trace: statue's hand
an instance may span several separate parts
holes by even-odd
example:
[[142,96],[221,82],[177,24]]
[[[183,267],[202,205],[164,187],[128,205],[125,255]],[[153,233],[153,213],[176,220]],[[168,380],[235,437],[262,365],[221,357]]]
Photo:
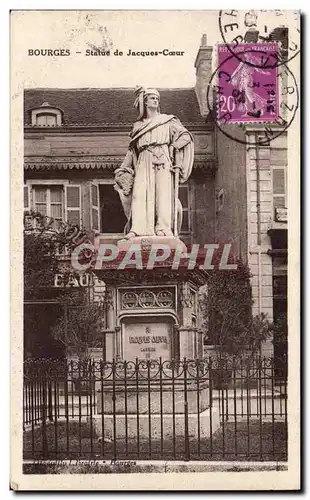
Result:
[[173,165],[170,167],[170,171],[174,173],[176,173],[176,172],[181,170],[181,166],[179,165]]

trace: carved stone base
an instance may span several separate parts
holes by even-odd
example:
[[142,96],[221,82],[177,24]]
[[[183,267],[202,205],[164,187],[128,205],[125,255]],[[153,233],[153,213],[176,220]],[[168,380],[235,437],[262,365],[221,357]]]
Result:
[[152,245],[164,245],[168,247],[172,250],[174,250],[177,248],[182,248],[182,251],[185,252],[187,251],[185,244],[178,238],[174,236],[161,236],[154,235],[150,236],[137,236],[128,240],[126,239],[122,239],[118,241],[118,245],[119,251],[128,251],[132,245],[138,245],[142,251],[148,251],[152,249]]
[[[185,418],[184,414],[152,414],[151,419],[151,433],[152,441],[160,440],[161,438],[170,440],[174,438],[184,438],[185,430],[186,425],[189,438],[210,438],[220,427],[220,418],[219,409],[210,407],[200,413],[189,413],[185,425]],[[136,414],[127,415],[123,414],[118,415],[104,415],[104,437],[102,430],[102,415],[95,415],[92,421],[99,440],[103,438],[110,441],[114,441],[114,424],[116,429],[116,439],[132,439],[137,440],[137,427],[139,427],[139,439],[148,441],[150,436],[149,421],[149,414],[139,414],[139,421]]]
[[[163,414],[180,414],[184,415],[185,410],[184,397],[185,399],[184,380],[175,382],[174,387],[169,379],[169,374],[167,374],[161,385],[158,379],[156,384],[152,379],[150,386],[143,380],[143,376],[140,374],[139,386],[138,391],[135,384],[127,381],[126,394],[123,385],[114,387],[114,392],[112,386],[105,386],[103,396],[100,391],[100,384],[98,381],[97,394],[97,414],[102,414],[102,402],[104,415],[109,415],[114,413],[118,415],[127,414],[137,414],[137,405],[139,409],[139,415],[148,414],[158,414],[162,411]],[[205,411],[210,405],[209,385],[207,381],[201,381],[198,387],[196,381],[188,381],[186,385],[186,390],[187,410],[189,414]],[[128,371],[128,375],[133,378],[136,377],[136,373]]]

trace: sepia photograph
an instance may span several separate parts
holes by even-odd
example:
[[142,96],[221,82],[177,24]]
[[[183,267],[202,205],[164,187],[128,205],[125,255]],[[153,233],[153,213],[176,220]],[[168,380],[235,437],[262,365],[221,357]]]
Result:
[[[215,474],[209,489],[299,489],[299,419],[298,284],[299,150],[299,12],[282,10],[206,11],[11,11],[11,78],[12,120],[11,181],[15,193],[12,199],[12,237],[19,241],[12,277],[14,319],[12,351],[13,367],[20,375],[10,388],[18,417],[11,419],[11,431],[17,435],[11,445],[19,467],[11,470],[12,489],[93,489],[119,489],[103,483],[105,475],[138,478],[127,489],[170,489],[163,481],[176,472],[173,489],[185,489],[186,473],[193,489],[208,489],[208,481],[195,483],[195,473]],[[248,474],[244,484],[234,476],[235,472]],[[218,471],[230,475],[225,486]],[[91,475],[96,486],[86,482]]]

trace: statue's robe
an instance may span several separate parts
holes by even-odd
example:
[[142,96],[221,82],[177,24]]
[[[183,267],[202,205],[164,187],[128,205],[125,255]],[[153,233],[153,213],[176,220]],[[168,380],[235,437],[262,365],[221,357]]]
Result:
[[159,114],[152,118],[136,122],[130,135],[131,138],[128,151],[122,165],[115,171],[116,181],[125,172],[133,176],[133,187],[131,193],[125,194],[118,185],[118,189],[128,222],[124,232],[132,231],[139,236],[155,235],[157,231],[161,231],[168,236],[173,234],[174,222],[174,174],[171,170],[172,164],[169,153],[169,148],[173,147],[175,152],[175,158],[173,163],[180,166],[179,182],[186,182],[191,173],[193,162],[193,139],[191,135],[176,117],[172,115]]

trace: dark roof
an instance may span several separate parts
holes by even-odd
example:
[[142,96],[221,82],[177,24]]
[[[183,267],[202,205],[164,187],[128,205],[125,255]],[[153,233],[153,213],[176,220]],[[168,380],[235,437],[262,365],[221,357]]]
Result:
[[[131,124],[136,121],[137,113],[133,106],[134,100],[134,89],[130,88],[121,88],[117,89],[31,89],[25,90],[24,97],[24,115],[26,124],[31,124],[30,110],[41,106],[43,102],[48,102],[50,106],[60,108],[64,113],[64,124],[80,125],[105,124]],[[194,89],[180,88],[182,89],[159,89],[161,102],[161,112],[168,114],[174,114],[184,123],[205,123],[200,114],[198,103]]]

